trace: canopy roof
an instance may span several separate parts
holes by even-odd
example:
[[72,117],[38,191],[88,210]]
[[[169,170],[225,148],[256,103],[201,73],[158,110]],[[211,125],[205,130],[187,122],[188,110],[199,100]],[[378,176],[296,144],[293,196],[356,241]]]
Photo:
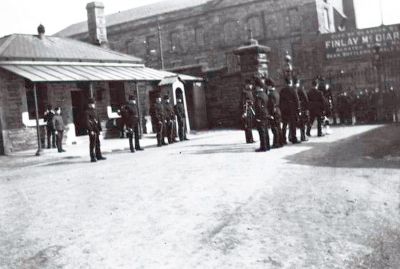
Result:
[[85,81],[160,81],[167,77],[178,77],[182,80],[187,81],[201,81],[201,78],[167,72],[148,68],[142,65],[102,63],[104,64],[86,63],[73,63],[63,62],[65,63],[39,62],[35,63],[29,62],[0,62],[0,67],[29,80],[33,82],[62,82]]
[[16,34],[0,38],[0,67],[29,80],[33,82],[61,82],[84,81],[161,81],[164,77],[179,76],[181,80],[192,81],[199,81],[203,79],[185,75],[179,75],[174,73],[148,68],[143,65],[141,59],[133,56],[124,54],[76,40],[65,38],[31,35],[24,35]]

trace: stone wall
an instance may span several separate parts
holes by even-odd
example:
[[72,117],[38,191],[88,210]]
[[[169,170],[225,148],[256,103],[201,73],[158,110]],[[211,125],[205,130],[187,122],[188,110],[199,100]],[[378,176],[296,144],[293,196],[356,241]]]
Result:
[[213,71],[207,73],[206,98],[208,116],[208,120],[210,128],[233,127],[240,127],[240,122],[241,109],[240,107],[242,87],[240,73],[234,73],[230,74],[226,72],[226,68],[221,70]]
[[0,80],[1,104],[2,108],[0,112],[1,116],[2,137],[4,148],[4,153],[8,153],[24,149],[32,148],[37,144],[36,135],[36,128],[25,127],[22,122],[22,113],[27,111],[26,91],[25,86],[25,80],[5,70],[0,70]]

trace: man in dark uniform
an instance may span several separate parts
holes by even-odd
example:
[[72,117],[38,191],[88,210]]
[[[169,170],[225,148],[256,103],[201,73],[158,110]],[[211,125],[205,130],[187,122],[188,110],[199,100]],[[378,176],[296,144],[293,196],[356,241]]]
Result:
[[253,85],[250,79],[246,79],[245,82],[244,88],[242,92],[241,105],[241,109],[242,113],[241,118],[243,126],[245,133],[246,142],[247,144],[254,143],[253,133],[252,133],[254,117],[255,113],[254,112],[254,102],[253,89]]
[[105,160],[106,158],[102,156],[100,145],[99,135],[102,130],[100,121],[95,108],[95,104],[94,99],[90,98],[88,104],[88,108],[86,111],[86,126],[88,131],[90,143],[90,154],[91,162],[95,162],[98,160]]
[[178,141],[175,140],[176,136],[175,133],[176,135],[175,113],[174,109],[170,102],[170,99],[168,95],[164,95],[164,110],[166,123],[166,127],[165,134],[167,138],[169,144],[171,144]]
[[275,83],[270,79],[266,79],[266,88],[268,99],[267,108],[268,106],[268,112],[270,116],[270,127],[273,134],[273,143],[272,148],[279,148],[283,146],[283,135],[281,125],[281,112],[279,107],[280,99],[279,94],[276,90],[275,87]]
[[295,89],[293,86],[293,82],[291,78],[285,78],[286,86],[280,92],[280,102],[279,106],[282,114],[283,128],[284,144],[286,140],[286,129],[289,125],[289,141],[295,144],[299,143],[299,142],[296,136],[296,128],[298,120],[300,109],[300,105],[299,98]]
[[167,145],[164,140],[164,136],[163,131],[165,124],[165,119],[164,110],[162,102],[161,97],[157,97],[156,100],[155,104],[153,105],[151,113],[152,117],[152,121],[155,125],[154,128],[157,135],[157,146],[160,147],[163,145]]
[[324,98],[322,92],[317,88],[319,88],[319,84],[318,79],[315,79],[312,84],[313,87],[311,89],[308,94],[309,103],[310,119],[309,124],[308,122],[307,136],[311,136],[311,128],[316,118],[317,120],[317,125],[318,135],[319,137],[323,136],[322,131],[322,122],[323,118],[322,118],[324,114],[325,104]]
[[188,140],[186,135],[187,131],[186,124],[186,117],[185,108],[182,100],[179,96],[177,99],[177,103],[174,108],[176,116],[177,116],[178,124],[178,130],[179,140],[181,141]]
[[[139,130],[139,116],[138,109],[135,96],[131,95],[130,94],[127,104],[122,106],[120,112],[123,123],[126,127],[127,136],[129,140],[130,151],[133,153],[135,152],[135,149],[139,151],[143,150],[140,146],[139,135],[140,137]],[[135,140],[135,146],[133,146],[133,136]]]
[[304,89],[305,88],[301,86],[301,82],[300,79],[296,78],[295,77],[294,82],[296,91],[299,98],[300,106],[300,111],[298,125],[301,135],[301,141],[307,141],[306,134],[306,127],[308,123],[309,119],[309,104],[308,97]]
[[55,133],[55,129],[53,123],[53,118],[55,114],[52,109],[52,106],[48,104],[45,112],[44,115],[44,122],[46,122],[47,143],[48,150],[49,149],[52,147],[52,148],[56,148]]
[[260,148],[255,151],[260,152],[265,152],[270,150],[270,146],[268,129],[269,117],[267,104],[268,102],[268,97],[263,88],[263,84],[260,79],[256,79],[255,82],[256,93],[255,94],[255,115],[256,123],[260,138]]

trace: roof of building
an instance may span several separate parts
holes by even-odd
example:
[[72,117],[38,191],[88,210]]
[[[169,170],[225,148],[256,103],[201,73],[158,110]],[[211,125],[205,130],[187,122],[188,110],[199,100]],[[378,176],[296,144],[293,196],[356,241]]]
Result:
[[[183,9],[203,5],[211,0],[168,0],[170,1],[165,1],[147,5],[112,14],[106,16],[106,20],[107,26],[112,26],[153,16],[167,13],[177,11]],[[79,23],[74,24],[66,28],[55,34],[55,36],[66,37],[88,32],[87,20]]]
[[15,61],[58,61],[81,62],[105,62],[128,63],[142,63],[141,59],[136,57],[124,54],[87,43],[67,38],[45,36],[41,38],[37,35],[14,34],[0,38],[0,60]]

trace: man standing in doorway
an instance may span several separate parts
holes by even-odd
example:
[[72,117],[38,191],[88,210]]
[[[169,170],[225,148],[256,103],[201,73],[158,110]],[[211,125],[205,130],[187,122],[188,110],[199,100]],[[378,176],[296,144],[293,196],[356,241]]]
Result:
[[102,156],[101,150],[100,147],[100,141],[99,137],[102,130],[100,121],[95,107],[95,103],[94,99],[90,98],[88,104],[88,108],[86,111],[86,126],[88,131],[90,144],[90,154],[91,162],[94,162],[102,160],[106,160],[106,158]]

